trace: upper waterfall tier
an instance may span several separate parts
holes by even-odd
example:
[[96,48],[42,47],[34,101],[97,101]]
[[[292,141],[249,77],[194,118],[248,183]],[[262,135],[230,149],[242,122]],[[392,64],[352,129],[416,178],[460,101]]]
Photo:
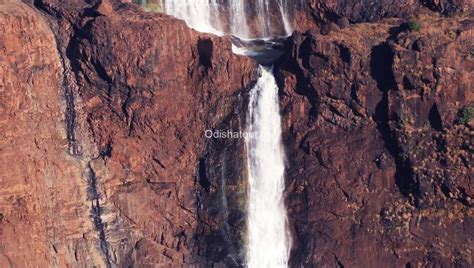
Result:
[[293,30],[293,22],[295,17],[296,11],[302,8],[305,0],[135,0],[144,5],[154,5],[155,9],[184,20],[191,27],[199,31],[221,35],[230,34],[244,39],[263,38],[268,38],[278,36],[287,36],[291,34]]

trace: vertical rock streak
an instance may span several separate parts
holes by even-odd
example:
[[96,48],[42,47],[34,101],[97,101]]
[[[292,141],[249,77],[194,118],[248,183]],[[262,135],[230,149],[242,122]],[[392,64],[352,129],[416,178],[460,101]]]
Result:
[[91,166],[90,162],[87,167],[88,194],[88,198],[91,202],[91,218],[93,219],[93,223],[96,230],[98,232],[100,249],[101,249],[106,267],[111,267],[110,256],[109,251],[109,247],[108,243],[106,239],[106,235],[104,223],[101,216],[102,212],[102,208],[100,205],[100,196],[99,192],[97,188],[97,178],[95,173]]
[[287,229],[287,218],[283,200],[284,182],[284,154],[281,139],[281,121],[279,108],[278,89],[271,69],[260,67],[260,76],[255,87],[251,90],[250,95],[247,132],[251,134],[246,141],[249,182],[248,219],[248,236],[247,261],[248,267],[287,267],[290,245],[290,239]]

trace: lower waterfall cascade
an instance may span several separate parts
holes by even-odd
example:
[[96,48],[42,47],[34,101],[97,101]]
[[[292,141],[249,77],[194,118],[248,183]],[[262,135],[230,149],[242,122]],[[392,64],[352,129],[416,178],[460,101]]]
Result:
[[[247,227],[245,254],[246,267],[255,268],[287,267],[291,248],[291,238],[288,228],[288,220],[284,200],[285,181],[284,177],[285,167],[285,157],[282,142],[281,120],[279,104],[278,87],[273,72],[273,67],[269,66],[275,57],[270,56],[269,62],[263,63],[258,68],[259,78],[249,94],[249,99],[245,142],[248,180]],[[250,18],[247,13],[249,2],[242,0],[229,1],[221,0],[160,0],[162,11],[168,14],[186,21],[189,26],[199,31],[219,35],[234,35],[240,40],[264,40],[265,45],[260,46],[260,50],[253,50],[251,42],[242,42],[238,45],[233,41],[232,49],[234,53],[249,56],[255,58],[269,56],[268,51],[274,50],[271,46],[275,43],[267,37],[288,36],[292,31],[290,15],[291,11],[290,5],[301,4],[305,0],[298,0],[293,2],[289,0],[255,0],[254,5],[254,27],[257,26],[257,31],[250,31]],[[274,25],[275,21],[267,20],[271,16],[277,16],[278,26]],[[230,15],[227,19],[227,29],[222,18],[224,13]]]
[[281,120],[279,107],[278,88],[271,67],[259,66],[260,76],[255,86],[250,93],[247,129],[249,134],[246,140],[249,184],[248,217],[248,233],[247,262],[248,267],[287,267],[291,241],[287,226],[287,219],[283,196],[285,186],[284,173],[284,154],[281,137]]

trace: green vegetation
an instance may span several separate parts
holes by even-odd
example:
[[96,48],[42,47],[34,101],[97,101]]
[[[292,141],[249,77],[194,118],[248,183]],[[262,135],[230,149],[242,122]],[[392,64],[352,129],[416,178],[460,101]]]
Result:
[[144,10],[148,11],[149,12],[162,12],[162,10],[159,4],[148,4],[144,6]]
[[411,21],[407,23],[408,27],[411,31],[419,32],[421,28],[421,27],[420,23],[419,23],[415,21]]
[[145,11],[150,12],[162,12],[162,9],[159,0],[134,0],[132,1],[142,6]]
[[464,124],[468,122],[472,119],[474,118],[474,106],[470,105],[469,106],[465,106],[459,110],[458,115],[459,116],[458,121],[460,124]]

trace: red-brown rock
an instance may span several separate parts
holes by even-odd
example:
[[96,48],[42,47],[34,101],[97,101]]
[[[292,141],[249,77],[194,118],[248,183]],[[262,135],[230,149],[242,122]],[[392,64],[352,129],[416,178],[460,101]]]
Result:
[[[238,266],[244,263],[246,189],[245,176],[245,153],[242,141],[204,138],[205,129],[240,130],[245,122],[247,91],[256,79],[256,64],[250,59],[232,54],[230,39],[194,32],[183,22],[161,14],[145,12],[129,1],[99,0],[84,1],[40,0],[34,2],[0,1],[0,132],[0,267],[47,267]],[[472,211],[472,118],[459,119],[460,112],[474,102],[471,86],[474,77],[472,1],[355,1],[309,1],[309,8],[295,18],[295,28],[305,33],[296,33],[285,43],[285,55],[274,67],[281,93],[285,149],[288,158],[286,199],[293,237],[292,266],[369,267],[473,266],[471,248],[474,223]],[[321,25],[332,25],[326,36],[319,34]]]
[[[198,33],[188,28],[183,22],[161,14],[145,13],[133,4],[120,4],[115,2],[89,3],[78,1],[67,2],[47,0],[35,1],[36,9],[21,2],[0,4],[2,64],[1,75],[3,79],[1,105],[4,117],[0,125],[2,137],[0,158],[2,162],[0,203],[2,252],[0,259],[1,266],[33,267],[62,266],[125,266],[199,264],[230,261],[234,245],[226,244],[227,233],[222,230],[226,224],[234,224],[236,233],[243,224],[238,222],[242,207],[234,206],[221,215],[215,216],[222,208],[212,209],[213,200],[226,193],[227,187],[215,194],[212,189],[220,186],[220,178],[213,176],[207,181],[205,175],[217,171],[205,155],[217,152],[210,141],[204,137],[204,131],[226,125],[237,128],[240,115],[235,109],[243,102],[238,93],[249,88],[255,79],[256,64],[250,59],[232,54],[230,39]],[[227,171],[229,189],[238,183],[241,170],[232,165]],[[236,144],[235,153],[240,151]]]
[[410,267],[429,265],[449,266],[454,263],[462,267],[473,266],[469,246],[471,242],[473,221],[472,206],[473,189],[470,183],[472,175],[472,134],[467,126],[456,123],[458,111],[473,102],[472,84],[474,71],[474,62],[469,55],[472,51],[472,27],[465,26],[466,17],[444,18],[427,16],[419,19],[420,28],[419,32],[406,30],[402,20],[385,20],[370,24],[360,24],[325,35],[310,33],[294,35],[287,43],[287,54],[278,64],[277,74],[282,88],[282,100],[289,168],[287,172],[287,200],[294,240],[294,245],[291,263],[296,267],[310,265],[336,267],[384,267],[388,265]]

